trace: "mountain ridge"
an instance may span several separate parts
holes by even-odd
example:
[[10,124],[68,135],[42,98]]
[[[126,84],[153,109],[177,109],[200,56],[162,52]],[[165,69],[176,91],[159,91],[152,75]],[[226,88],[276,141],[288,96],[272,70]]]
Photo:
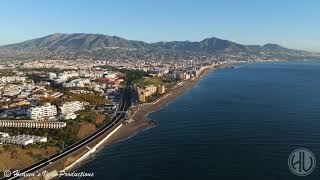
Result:
[[227,40],[220,39],[215,37],[207,38],[200,41],[174,41],[162,42],[148,43],[141,41],[133,40],[129,40],[116,36],[112,36],[101,34],[73,33],[72,34],[56,33],[43,37],[29,40],[18,43],[0,46],[0,54],[7,52],[13,53],[14,52],[44,53],[65,54],[70,54],[94,52],[98,50],[114,49],[133,50],[138,50],[160,52],[165,51],[185,54],[186,53],[192,53],[204,55],[213,55],[219,53],[236,53],[240,52],[249,53],[285,53],[304,54],[308,51],[290,49],[279,45],[270,43],[263,45],[245,45]]

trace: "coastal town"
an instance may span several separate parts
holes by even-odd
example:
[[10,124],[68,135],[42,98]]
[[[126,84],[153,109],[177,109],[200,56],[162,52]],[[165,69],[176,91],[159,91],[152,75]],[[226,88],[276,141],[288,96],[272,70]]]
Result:
[[112,114],[117,108],[121,94],[121,90],[125,86],[127,73],[132,71],[140,75],[131,80],[132,85],[135,92],[132,98],[133,104],[143,103],[153,100],[161,95],[178,83],[199,76],[204,69],[235,63],[239,63],[239,57],[231,56],[223,60],[214,57],[209,58],[180,61],[173,60],[164,61],[153,59],[146,61],[139,61],[133,60],[129,61],[103,60],[43,60],[11,61],[1,61],[0,70],[0,120],[0,127],[6,128],[5,130],[16,128],[32,128],[55,129],[64,128],[68,125],[70,121],[75,121],[79,116],[83,112],[89,111],[94,112],[99,110],[108,115]]
[[[10,61],[1,61],[0,72],[0,151],[6,151],[0,157],[10,155],[10,160],[21,161],[21,157],[15,153],[17,148],[31,158],[30,164],[8,163],[2,168],[9,169],[20,169],[44,159],[49,155],[61,152],[76,143],[84,141],[100,131],[109,123],[118,123],[114,119],[119,119],[118,112],[124,112],[121,116],[123,120],[119,123],[129,124],[138,119],[136,113],[140,107],[157,102],[168,96],[172,98],[178,94],[172,95],[180,87],[189,87],[188,83],[194,84],[203,74],[211,69],[236,67],[235,65],[244,62],[278,61],[278,58],[262,57],[258,58],[254,56],[250,57],[241,54],[212,57],[196,57],[192,59],[166,60],[156,59],[140,60],[134,59],[122,60],[91,60],[79,59],[73,60],[51,59],[37,59]],[[130,105],[123,111],[121,107],[124,91],[129,91],[129,99]],[[34,149],[38,152],[37,156],[33,154]]]
[[[33,163],[48,156],[48,149],[54,149],[49,154],[56,153],[87,137],[112,120],[120,106],[122,93],[126,86],[131,86],[130,95],[131,106],[129,110],[133,110],[141,104],[152,102],[171,91],[178,83],[196,78],[206,69],[231,63],[231,61],[194,61],[182,62],[170,61],[166,62],[152,61],[129,61],[125,63],[111,61],[73,60],[47,60],[9,61],[1,61],[0,72],[0,150],[5,151],[0,157],[11,153],[9,160],[20,159],[19,155],[15,154],[15,147],[27,152],[27,156],[30,156]],[[31,164],[20,165],[7,163],[3,169],[19,169]],[[32,155],[35,147],[39,152],[37,156]],[[131,117],[126,117],[128,123]]]
[[300,177],[319,179],[320,135],[320,92],[320,40],[318,24],[320,1],[252,1],[248,0],[230,1],[212,0],[190,1],[161,1],[91,0],[67,1],[63,0],[29,1],[10,0],[2,2],[0,8],[1,25],[0,32],[0,180],[92,180],[204,180],[211,179],[231,180],[235,179],[258,180],[294,179]]

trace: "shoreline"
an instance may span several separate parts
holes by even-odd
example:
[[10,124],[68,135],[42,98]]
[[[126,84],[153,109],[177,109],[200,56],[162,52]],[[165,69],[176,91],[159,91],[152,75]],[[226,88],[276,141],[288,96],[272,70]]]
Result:
[[[150,113],[160,110],[163,108],[179,96],[183,95],[185,93],[191,89],[203,78],[210,72],[216,68],[208,68],[203,70],[203,72],[196,78],[183,81],[183,84],[175,87],[166,93],[158,99],[152,102],[148,103],[144,103],[139,105],[137,110],[133,112],[130,118],[132,121],[128,124],[123,123],[123,126],[107,140],[102,145],[102,146],[97,149],[95,153],[92,154],[87,157],[67,170],[68,171],[76,171],[95,157],[94,154],[99,151],[109,146],[128,139],[136,135],[141,132],[149,129],[155,127],[158,123],[154,121],[148,117]],[[77,157],[76,161],[79,159]]]
[[[145,131],[154,127],[159,123],[149,118],[149,115],[152,113],[160,110],[176,99],[179,96],[183,95],[194,87],[201,80],[205,77],[211,72],[220,69],[230,68],[236,65],[234,63],[221,65],[217,67],[210,67],[203,70],[199,76],[195,78],[182,81],[181,80],[182,84],[178,84],[160,97],[152,102],[143,103],[134,107],[137,108],[130,116],[130,123],[125,123],[122,119],[119,123],[124,125],[120,128],[101,145],[101,147],[98,147],[95,152],[87,156],[77,163],[74,163],[83,156],[78,157],[71,163],[67,166],[70,166],[70,164],[75,164],[70,168],[66,169],[66,166],[62,168],[67,171],[76,171],[84,165],[92,160],[96,159],[96,152],[122,141],[124,141],[133,137],[139,133]],[[102,138],[100,138],[91,146],[94,146],[100,142]],[[106,132],[106,137],[111,132]]]
[[[149,115],[153,112],[159,111],[173,101],[179,96],[184,94],[190,90],[195,86],[205,77],[211,72],[218,69],[222,69],[227,68],[235,64],[226,64],[226,65],[204,69],[198,77],[192,79],[181,81],[184,83],[179,86],[178,84],[173,88],[169,90],[160,97],[152,102],[146,103],[141,104],[135,107],[136,109],[129,118],[133,120],[129,123],[125,123],[122,119],[118,124],[118,125],[122,124],[121,128],[118,129],[116,133],[112,134],[108,139],[100,143],[106,136],[108,136],[113,129],[107,132],[103,135],[87,146],[79,149],[70,155],[43,169],[39,170],[40,171],[48,170],[50,172],[55,171],[66,170],[66,172],[77,171],[86,164],[92,160],[96,160],[97,156],[96,157],[97,151],[104,150],[109,146],[128,139],[134,136],[143,131],[149,130],[151,128],[155,127],[158,123],[149,118]],[[87,147],[93,147],[98,144],[102,145],[97,148],[95,152],[90,154],[84,158],[81,158],[89,151]],[[65,168],[71,165],[73,164],[71,168],[67,169]]]
[[190,90],[203,78],[208,74],[216,68],[211,67],[211,68],[204,69],[199,76],[193,79],[185,80],[181,85],[177,85],[172,89],[159,98],[153,101],[154,102],[145,103],[138,105],[138,110],[135,111],[131,117],[132,122],[129,124],[136,122],[143,121],[152,123],[155,125],[158,123],[149,118],[149,115],[153,112],[159,111],[167,105],[178,97],[184,94]]
[[[161,110],[163,108],[178,97],[189,91],[191,89],[203,78],[213,70],[218,69],[213,67],[209,67],[211,68],[204,69],[199,76],[193,79],[186,80],[182,81],[182,85],[177,85],[159,98],[154,101],[149,103],[145,103],[138,105],[138,109],[134,111],[130,117],[131,123],[125,123],[122,119],[117,126],[122,125],[113,133],[114,128],[107,132],[102,136],[98,138],[93,142],[89,145],[76,151],[70,155],[47,167],[38,172],[45,171],[45,170],[54,177],[58,176],[60,171],[70,172],[74,171],[78,171],[81,167],[92,160],[96,159],[96,153],[101,150],[117,143],[128,139],[136,135],[141,132],[149,129],[155,127],[158,123],[149,118],[149,114],[153,112]],[[89,147],[93,148],[96,147],[93,152],[89,151],[92,150],[87,148]],[[31,179],[37,179],[36,177]],[[98,143],[100,145],[97,147]]]

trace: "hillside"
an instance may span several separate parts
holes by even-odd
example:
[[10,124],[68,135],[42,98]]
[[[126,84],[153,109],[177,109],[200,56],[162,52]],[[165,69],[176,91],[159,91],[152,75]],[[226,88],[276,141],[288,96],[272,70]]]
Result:
[[133,49],[146,48],[150,45],[141,41],[131,41],[118,37],[114,36],[110,36],[98,34],[86,34],[82,33],[76,34],[63,34],[57,33],[48,36],[31,40],[26,41],[21,43],[13,44],[0,47],[2,49],[14,50],[25,51],[41,51],[55,53],[70,53],[75,52],[90,51],[100,49],[115,49],[120,48]]
[[276,44],[267,44],[262,46],[258,45],[244,45],[230,41],[217,38],[207,38],[199,42],[179,41],[148,43],[140,41],[129,40],[115,36],[111,36],[99,34],[86,34],[82,33],[70,34],[65,34],[57,33],[51,35],[14,44],[2,46],[0,48],[0,56],[10,53],[11,54],[66,54],[89,53],[93,53],[116,50],[122,50],[115,53],[121,53],[128,51],[139,50],[145,52],[155,52],[159,53],[168,52],[183,54],[189,54],[189,53],[205,55],[211,55],[219,53],[235,53],[239,52],[250,53],[263,53],[284,54],[301,55],[309,52],[289,49]]

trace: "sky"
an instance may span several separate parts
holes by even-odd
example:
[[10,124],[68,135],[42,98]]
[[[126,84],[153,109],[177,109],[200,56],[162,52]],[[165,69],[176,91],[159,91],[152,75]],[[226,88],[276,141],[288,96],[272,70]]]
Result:
[[15,43],[56,33],[96,33],[117,36],[132,40],[140,40],[148,42],[182,40],[199,41],[205,38],[214,37],[230,40],[242,44],[257,44],[276,43],[291,48],[320,52],[320,0],[315,0],[0,0],[0,45]]

